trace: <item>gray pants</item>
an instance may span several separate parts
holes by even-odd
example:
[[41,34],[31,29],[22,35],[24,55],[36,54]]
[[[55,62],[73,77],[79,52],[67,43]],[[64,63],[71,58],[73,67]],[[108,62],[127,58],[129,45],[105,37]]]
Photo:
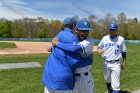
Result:
[[72,90],[56,90],[45,87],[44,92],[45,93],[72,93]]

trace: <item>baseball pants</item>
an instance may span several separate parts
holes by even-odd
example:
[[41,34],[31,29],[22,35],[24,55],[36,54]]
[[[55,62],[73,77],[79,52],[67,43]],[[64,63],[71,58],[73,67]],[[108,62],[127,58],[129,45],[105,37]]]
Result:
[[56,90],[45,87],[44,92],[45,93],[72,93],[72,90]]
[[87,75],[83,74],[85,73],[80,73],[80,76],[75,76],[75,86],[73,92],[74,93],[94,93],[94,83],[93,78],[90,72],[91,71],[87,72],[89,74]]
[[120,90],[120,73],[121,69],[120,66],[121,68],[120,64],[121,66],[120,61],[114,61],[110,62],[104,61],[104,77],[106,81],[106,83],[111,83],[111,86],[113,90],[118,90],[116,91]]

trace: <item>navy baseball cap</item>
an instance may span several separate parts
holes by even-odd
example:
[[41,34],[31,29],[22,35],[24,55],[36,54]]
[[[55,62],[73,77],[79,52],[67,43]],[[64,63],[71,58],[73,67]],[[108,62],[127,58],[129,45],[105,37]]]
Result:
[[67,25],[76,23],[76,19],[73,17],[67,17],[69,18],[65,18],[63,22],[64,25]]
[[109,25],[109,29],[116,30],[118,29],[118,24],[116,23],[110,23]]
[[92,28],[90,28],[90,21],[83,19],[85,20],[79,20],[76,24],[76,28],[79,30],[92,30]]

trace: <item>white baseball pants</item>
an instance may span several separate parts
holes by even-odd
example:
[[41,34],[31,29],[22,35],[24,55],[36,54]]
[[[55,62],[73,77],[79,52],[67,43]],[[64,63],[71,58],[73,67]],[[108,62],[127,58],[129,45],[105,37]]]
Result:
[[85,74],[83,73],[80,74],[80,76],[76,76],[75,79],[75,86],[73,92],[74,93],[94,93],[94,83],[93,78],[90,72],[87,73],[89,74],[85,76]]
[[120,90],[120,75],[121,67],[120,69],[121,66],[120,61],[116,61],[108,62],[104,61],[104,77],[106,81],[106,83],[111,83],[111,86],[113,90]]

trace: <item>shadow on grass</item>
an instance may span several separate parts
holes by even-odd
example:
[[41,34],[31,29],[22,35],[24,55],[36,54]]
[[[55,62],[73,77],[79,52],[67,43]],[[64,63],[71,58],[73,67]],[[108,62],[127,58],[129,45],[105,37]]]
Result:
[[120,93],[131,93],[131,92],[123,90],[120,90]]

